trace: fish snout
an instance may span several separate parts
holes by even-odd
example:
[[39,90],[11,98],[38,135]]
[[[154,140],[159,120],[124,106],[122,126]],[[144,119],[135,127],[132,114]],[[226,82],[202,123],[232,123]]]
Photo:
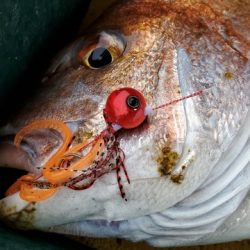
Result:
[[15,194],[7,197],[1,200],[0,201],[0,219],[12,227],[18,228],[23,230],[34,229],[33,223],[36,209],[35,206],[37,205],[34,203],[30,203],[21,199],[20,198],[18,193]]

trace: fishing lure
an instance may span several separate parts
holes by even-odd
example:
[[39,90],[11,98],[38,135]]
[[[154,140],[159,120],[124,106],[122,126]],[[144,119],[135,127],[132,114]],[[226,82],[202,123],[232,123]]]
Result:
[[128,183],[131,183],[124,164],[125,155],[120,147],[116,135],[120,129],[132,129],[140,126],[153,111],[192,97],[202,94],[204,90],[200,90],[192,94],[159,106],[154,108],[147,105],[144,96],[136,89],[126,87],[113,91],[108,98],[103,113],[107,126],[103,131],[92,140],[87,140],[73,146],[74,136],[68,127],[64,122],[56,120],[41,120],[35,121],[25,127],[18,132],[14,140],[14,145],[19,146],[25,136],[35,129],[53,129],[58,131],[63,137],[63,143],[52,157],[48,161],[43,168],[41,176],[26,175],[20,178],[7,190],[6,195],[10,195],[20,191],[20,197],[26,201],[35,202],[45,200],[55,194],[60,186],[64,186],[76,190],[82,190],[91,186],[95,181],[99,177],[114,170],[116,171],[117,181],[121,196],[126,200],[125,193],[121,182],[120,171],[123,170]]

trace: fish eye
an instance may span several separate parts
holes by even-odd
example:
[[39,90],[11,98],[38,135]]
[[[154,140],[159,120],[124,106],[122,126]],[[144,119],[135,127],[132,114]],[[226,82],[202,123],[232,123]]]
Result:
[[88,64],[93,68],[100,68],[107,65],[111,63],[113,59],[112,56],[112,55],[108,49],[101,47],[94,49],[90,54],[87,60],[88,60]]
[[128,96],[127,100],[126,101],[127,105],[131,108],[133,109],[137,109],[140,105],[140,101],[138,97],[134,96]]
[[91,69],[99,69],[104,67],[110,64],[122,55],[125,49],[125,43],[124,39],[121,35],[114,32],[101,32],[97,37],[96,39],[91,41],[88,45],[89,46],[84,46],[78,53],[78,58],[83,65]]

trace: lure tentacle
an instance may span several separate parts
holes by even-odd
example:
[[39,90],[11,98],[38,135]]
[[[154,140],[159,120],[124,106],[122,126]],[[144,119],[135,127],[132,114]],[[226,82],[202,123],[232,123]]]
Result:
[[68,167],[64,168],[60,168],[57,166],[51,166],[51,168],[48,164],[44,169],[43,174],[46,179],[53,184],[62,184],[70,180],[74,174],[75,171],[80,171],[88,167],[93,161],[96,156],[98,151],[102,149],[104,143],[102,139],[99,139],[99,140],[95,142],[89,153],[85,156],[79,160],[69,165]]

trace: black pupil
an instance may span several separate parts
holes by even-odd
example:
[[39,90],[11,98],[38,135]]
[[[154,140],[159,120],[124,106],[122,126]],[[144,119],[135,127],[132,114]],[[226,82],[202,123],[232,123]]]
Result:
[[134,96],[129,96],[127,99],[127,105],[132,108],[134,109],[138,108],[140,104],[140,99],[139,101],[138,97]]
[[100,47],[93,50],[88,59],[89,65],[94,68],[100,68],[106,65],[111,63],[112,61],[112,56],[109,51],[106,48]]

